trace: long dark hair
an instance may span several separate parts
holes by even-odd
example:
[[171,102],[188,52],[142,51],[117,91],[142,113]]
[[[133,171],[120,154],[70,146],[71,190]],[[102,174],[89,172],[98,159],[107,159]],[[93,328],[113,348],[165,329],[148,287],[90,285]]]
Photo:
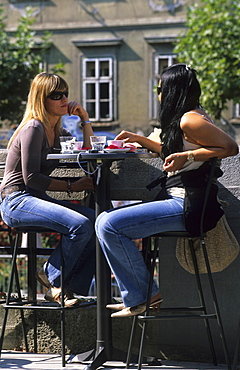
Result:
[[178,152],[183,150],[183,140],[182,132],[180,128],[180,121],[183,114],[200,106],[199,100],[201,93],[201,88],[196,76],[196,71],[185,64],[179,63],[166,68],[162,73],[160,78],[162,94],[159,113],[159,120],[162,131],[160,135],[161,141],[163,143],[162,154],[163,158],[174,152]]

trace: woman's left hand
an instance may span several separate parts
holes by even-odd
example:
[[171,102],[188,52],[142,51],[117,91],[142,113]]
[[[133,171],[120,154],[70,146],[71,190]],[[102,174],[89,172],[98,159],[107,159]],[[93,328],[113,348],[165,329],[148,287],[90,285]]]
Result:
[[181,169],[186,162],[187,160],[187,152],[182,152],[178,153],[174,153],[165,158],[165,161],[163,165],[163,169],[167,172],[173,172]]
[[[87,121],[89,121],[89,117],[88,113],[80,104],[75,101],[70,101],[68,104],[68,112],[70,116],[71,114],[79,116],[82,122]],[[83,146],[84,148],[89,147],[91,147],[90,138],[90,136],[94,136],[94,135],[91,124],[89,122],[86,126],[85,124],[82,128],[83,130],[83,139],[84,137]]]
[[89,116],[87,112],[80,104],[75,101],[71,101],[69,102],[68,103],[68,114],[71,115],[76,115],[80,117],[82,121],[87,121],[89,120]]
[[94,190],[94,188],[93,179],[89,177],[83,176],[85,177],[82,177],[78,180],[74,182],[71,183],[71,191],[74,191],[79,192],[85,190]]

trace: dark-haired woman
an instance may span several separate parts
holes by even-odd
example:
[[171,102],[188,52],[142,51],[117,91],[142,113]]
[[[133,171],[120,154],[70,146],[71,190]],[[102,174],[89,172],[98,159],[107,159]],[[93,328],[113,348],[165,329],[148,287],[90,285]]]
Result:
[[[67,191],[69,194],[74,191],[93,190],[94,186],[91,178],[83,177],[75,182],[66,181],[61,179],[55,179],[49,175],[58,166],[58,161],[46,160],[47,155],[54,152],[56,147],[60,151],[60,136],[71,135],[61,127],[61,118],[65,113],[77,115],[81,118],[84,137],[84,146],[90,146],[90,137],[93,133],[88,114],[80,104],[74,101],[68,102],[68,86],[65,80],[58,75],[43,72],[37,75],[33,80],[31,85],[25,112],[23,119],[8,144],[8,152],[4,177],[0,188],[1,196],[1,216],[5,223],[11,227],[28,226],[37,226],[52,229],[62,234],[61,240],[65,269],[65,279],[64,283],[65,295],[65,306],[71,306],[78,302],[73,293],[87,295],[95,269],[94,210],[71,202],[55,200],[47,195],[45,191]],[[45,298],[52,302],[60,302],[60,246],[57,246],[47,262],[36,274],[36,278],[48,288]]]
[[[110,305],[106,306],[116,311],[111,317],[117,317],[132,316],[144,312],[146,307],[149,274],[141,255],[133,240],[146,237],[159,232],[170,231],[187,231],[184,219],[184,207],[185,187],[182,181],[184,175],[194,173],[213,157],[223,158],[236,155],[238,151],[238,146],[234,140],[213,124],[212,120],[200,105],[201,88],[197,79],[195,70],[184,64],[176,64],[165,69],[160,78],[158,89],[158,94],[160,105],[159,119],[161,130],[159,143],[148,138],[130,132],[124,131],[118,135],[116,139],[124,139],[126,143],[136,142],[154,152],[158,152],[164,161],[163,168],[167,174],[166,187],[166,199],[147,202],[107,211],[99,215],[96,222],[96,230],[102,249],[118,283],[124,304]],[[160,292],[155,282],[152,289],[151,307],[162,301]],[[222,214],[220,209],[215,224]]]

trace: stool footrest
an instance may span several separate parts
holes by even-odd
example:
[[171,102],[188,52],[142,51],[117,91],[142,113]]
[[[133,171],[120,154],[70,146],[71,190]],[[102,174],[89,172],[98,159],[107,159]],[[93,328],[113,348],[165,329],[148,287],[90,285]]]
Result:
[[[29,255],[30,253],[37,256],[44,255],[49,256],[53,252],[54,248],[35,248],[30,251],[31,250],[27,247],[18,247],[17,250],[17,255]],[[0,255],[11,255],[12,253],[12,248],[7,246],[6,247],[2,246],[0,246]]]
[[160,312],[169,311],[202,311],[203,313],[204,309],[204,306],[194,306],[190,307],[166,307],[162,308],[162,306]]
[[187,318],[190,319],[204,319],[202,318],[211,319],[216,319],[216,314],[200,314],[196,315],[192,314],[194,315],[174,315],[150,316],[138,316],[138,319],[142,321],[148,321],[167,320],[171,320]]
[[58,306],[50,305],[39,304],[31,305],[31,303],[27,302],[22,303],[22,304],[18,302],[18,303],[7,304],[3,304],[3,307],[9,309],[34,310],[38,309],[45,310],[66,310],[75,309],[84,308],[88,306],[96,305],[96,303],[85,302],[81,304],[75,306],[67,307]]

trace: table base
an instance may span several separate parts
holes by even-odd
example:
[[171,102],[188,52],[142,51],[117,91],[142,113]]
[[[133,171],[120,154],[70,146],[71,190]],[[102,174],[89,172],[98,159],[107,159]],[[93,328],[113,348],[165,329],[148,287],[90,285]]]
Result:
[[[84,353],[71,356],[67,361],[67,363],[75,363],[77,362],[82,364],[86,364],[85,370],[94,370],[102,366],[107,362],[119,362],[122,364],[114,367],[127,367],[125,365],[127,353],[121,350],[114,348],[113,347],[111,351],[111,355],[107,354],[106,348],[102,348],[96,356],[96,349]],[[143,362],[151,366],[161,366],[162,364],[160,360],[152,357],[144,357]],[[131,354],[131,363],[134,364],[138,363],[138,355],[134,354]]]

